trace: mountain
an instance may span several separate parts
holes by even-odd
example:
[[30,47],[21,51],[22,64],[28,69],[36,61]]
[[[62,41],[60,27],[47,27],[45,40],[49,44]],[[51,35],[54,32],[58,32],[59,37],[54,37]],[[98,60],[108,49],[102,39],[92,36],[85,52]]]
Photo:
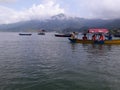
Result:
[[80,31],[87,30],[89,28],[107,28],[109,29],[120,28],[120,19],[113,20],[109,20],[95,19],[87,19],[76,17],[69,17],[63,14],[60,14],[56,15],[51,17],[51,18],[44,20],[33,20],[20,22],[16,23],[8,24],[4,24],[0,25],[0,31],[10,31],[19,32],[34,31],[32,32],[37,31],[41,29],[44,29],[48,31],[67,31],[65,32],[72,31]]

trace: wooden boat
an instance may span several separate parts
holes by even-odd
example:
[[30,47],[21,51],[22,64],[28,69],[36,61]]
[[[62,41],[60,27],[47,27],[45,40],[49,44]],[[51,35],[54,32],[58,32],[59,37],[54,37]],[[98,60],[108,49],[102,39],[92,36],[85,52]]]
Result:
[[71,37],[71,34],[55,34],[56,37]]
[[39,32],[38,35],[45,35],[45,33],[43,32]]
[[45,35],[46,30],[42,29],[44,30],[40,30],[38,31],[38,35]]
[[19,35],[26,36],[31,36],[33,34],[27,33],[19,33]]
[[120,39],[110,40],[99,41],[87,40],[77,39],[73,39],[69,38],[70,42],[75,43],[88,44],[120,44]]
[[[101,40],[103,41],[95,40],[96,41],[92,40],[88,40],[78,39],[74,38],[76,39],[70,38],[69,37],[70,42],[75,43],[89,44],[120,44],[120,39],[116,39],[112,40],[112,38],[109,40]],[[88,33],[96,34],[100,35],[98,34],[105,34],[109,32],[107,29],[90,29],[89,28]]]

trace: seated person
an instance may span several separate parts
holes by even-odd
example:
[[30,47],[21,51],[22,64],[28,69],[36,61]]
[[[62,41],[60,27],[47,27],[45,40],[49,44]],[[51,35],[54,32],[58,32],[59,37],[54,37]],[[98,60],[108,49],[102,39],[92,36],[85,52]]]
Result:
[[99,41],[104,41],[105,39],[103,35],[101,34],[100,33]]
[[95,41],[96,41],[96,35],[95,34],[92,36],[92,40]]
[[75,32],[72,32],[71,37],[73,39],[75,39]]
[[108,40],[112,40],[112,35],[110,33],[108,36]]
[[82,38],[83,40],[87,40],[87,37],[85,33],[84,36]]

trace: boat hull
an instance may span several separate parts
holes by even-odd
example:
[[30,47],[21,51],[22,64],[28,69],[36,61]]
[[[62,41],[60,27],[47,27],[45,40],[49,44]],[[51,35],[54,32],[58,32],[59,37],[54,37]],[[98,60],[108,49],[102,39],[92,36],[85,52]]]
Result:
[[42,33],[38,33],[38,35],[45,35],[45,33],[43,31]]
[[113,40],[109,40],[99,41],[87,40],[77,39],[73,39],[69,38],[70,42],[75,43],[90,44],[120,44],[120,39]]
[[105,39],[104,44],[120,44],[120,39],[115,39],[117,40],[106,40]]
[[56,37],[71,37],[71,34],[55,34]]
[[31,34],[19,33],[19,35],[26,36],[31,36],[33,34]]

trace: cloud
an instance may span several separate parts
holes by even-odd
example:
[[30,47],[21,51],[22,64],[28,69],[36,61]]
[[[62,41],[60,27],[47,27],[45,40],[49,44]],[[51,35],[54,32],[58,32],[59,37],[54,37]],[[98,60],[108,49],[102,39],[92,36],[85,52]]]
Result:
[[13,16],[16,15],[16,12],[13,10],[6,7],[0,6],[0,14],[1,12],[0,17],[0,24],[5,23],[9,23],[11,21],[15,22],[14,21]]
[[108,19],[113,19],[120,18],[120,4],[119,6],[120,0],[103,0],[103,1],[98,3],[97,6],[98,7],[92,7],[94,8],[92,12],[94,16],[98,16],[95,18],[100,18],[98,17]]
[[0,19],[1,23],[0,21],[1,25],[3,23],[12,23],[16,22],[29,20],[34,19],[44,19],[49,17],[60,13],[64,13],[64,9],[60,8],[59,4],[54,3],[53,1],[49,1],[49,2],[37,5],[33,4],[33,5],[32,7],[28,9],[24,9],[23,11],[16,11],[12,9],[2,6],[0,6],[0,14],[1,12],[0,17]]
[[10,3],[17,2],[19,0],[0,0],[0,3]]
[[30,15],[32,19],[32,16],[34,19],[37,15],[38,17],[36,18],[40,18],[43,17],[41,18],[50,16],[55,15],[60,13],[64,13],[64,9],[60,8],[59,4],[54,3],[53,1],[49,1],[49,2],[43,4],[37,5],[34,4],[31,8],[27,10],[27,14],[32,14]]
[[61,3],[60,5],[65,9],[66,13],[70,14],[69,15],[81,17],[86,18],[94,18],[109,19],[113,19],[120,18],[120,7],[119,3],[120,5],[120,0],[55,0],[59,3]]
[[120,0],[76,0],[76,4],[77,8],[75,9],[78,9],[80,17],[91,18],[96,18],[109,19],[113,19],[120,18],[120,4],[119,6]]
[[[0,24],[5,23],[12,23],[16,22],[29,20],[34,19],[46,19],[44,18],[49,17],[60,13],[64,13],[70,16],[77,16],[83,18],[92,18],[109,19],[115,19],[120,18],[120,4],[119,6],[120,0],[88,0],[40,0],[41,4],[34,4],[29,8],[25,8],[23,9],[24,6],[18,6],[19,9],[22,8],[22,10],[20,11],[11,8],[8,8],[4,6],[0,6]],[[0,2],[16,2],[21,0],[0,0]],[[14,4],[15,6],[16,4],[16,3]],[[25,2],[24,5],[26,5]],[[12,5],[11,7],[13,7]],[[17,4],[18,5],[18,2]]]

